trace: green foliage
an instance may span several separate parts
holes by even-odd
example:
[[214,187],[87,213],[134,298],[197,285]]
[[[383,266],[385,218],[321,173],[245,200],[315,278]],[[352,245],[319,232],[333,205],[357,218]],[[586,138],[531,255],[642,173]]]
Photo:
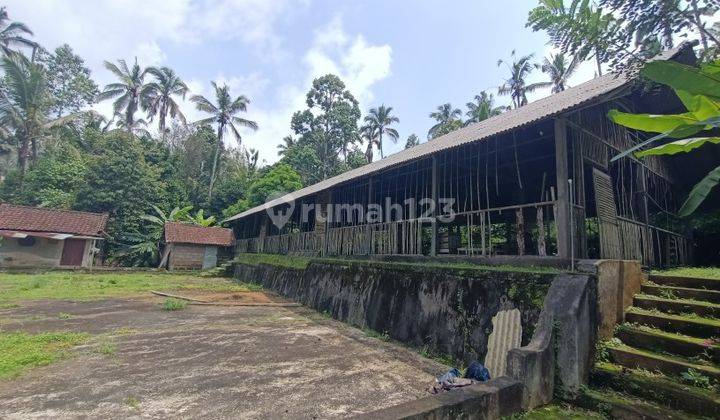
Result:
[[706,389],[711,388],[712,384],[710,378],[706,376],[694,369],[690,368],[687,371],[682,373],[681,377],[683,381],[692,385],[695,386]]
[[97,85],[91,78],[91,72],[85,65],[83,59],[74,53],[69,45],[65,44],[56,48],[53,54],[43,51],[37,54],[37,60],[45,69],[47,82],[49,91],[53,98],[51,110],[57,117],[71,113],[75,113],[94,103],[99,90]]
[[255,290],[253,286],[237,283],[224,278],[206,278],[191,274],[186,274],[143,272],[113,272],[103,273],[93,272],[89,273],[77,272],[54,271],[38,274],[10,273],[0,273],[0,288],[3,292],[0,296],[0,303],[4,304],[35,300],[90,300],[141,294],[146,294],[152,290],[177,291],[188,290],[201,290],[217,292],[235,292]]
[[75,204],[77,194],[84,182],[88,169],[87,159],[74,147],[70,145],[62,145],[48,151],[41,157],[36,165],[29,170],[25,176],[19,195],[14,201],[21,204],[44,207],[69,209]]
[[289,165],[280,163],[273,167],[269,172],[252,183],[248,191],[247,197],[249,206],[252,207],[262,204],[269,198],[275,198],[286,193],[295,191],[302,188],[302,181],[299,175]]
[[86,341],[88,334],[63,332],[53,333],[44,333],[33,335],[21,332],[0,332],[0,379],[8,378],[16,376],[30,368],[47,365],[59,359],[65,355],[67,350]]
[[[360,141],[358,122],[361,115],[357,100],[346,88],[344,83],[335,75],[329,74],[314,80],[311,88],[306,97],[307,109],[294,114],[291,121],[291,128],[298,139],[288,142],[282,161],[293,167],[295,171],[303,175],[303,181],[308,184],[325,179],[338,173],[341,162],[338,156],[342,153],[346,161],[350,146]],[[303,148],[297,153],[289,153],[296,147]]]
[[[667,85],[673,89],[688,110],[684,114],[668,115],[630,114],[611,109],[607,116],[616,123],[630,128],[653,133],[660,133],[636,145],[612,159],[616,160],[634,152],[639,157],[651,155],[670,155],[692,151],[706,144],[720,142],[716,137],[684,138],[701,132],[720,128],[720,61],[703,66],[699,69],[679,63],[667,61],[659,61],[646,64],[642,71],[644,76],[655,82]],[[699,182],[695,185],[678,213],[682,217],[687,217],[697,209],[720,181],[720,165],[712,170]],[[640,152],[636,151],[650,144],[668,138],[681,139]]]
[[[78,198],[75,207],[80,210],[96,212],[108,212],[110,216],[107,231],[109,236],[108,245],[111,257],[122,259],[126,254],[128,246],[137,241],[137,237],[142,233],[142,216],[151,211],[153,206],[166,207],[163,199],[165,185],[160,179],[160,171],[146,162],[143,146],[139,140],[131,134],[114,130],[103,138],[100,145],[102,151],[91,160],[85,183],[78,193]],[[127,262],[136,264],[144,262],[145,257],[139,260],[133,259]]]
[[166,298],[162,305],[162,309],[166,311],[175,311],[185,309],[187,305],[187,301],[181,299],[173,298]]
[[419,138],[416,134],[412,134],[406,139],[405,149],[415,146],[420,144],[420,140]]
[[433,139],[462,127],[462,122],[460,118],[462,114],[461,109],[453,108],[450,103],[446,103],[437,107],[437,110],[429,114],[430,118],[434,119],[437,122],[428,130],[428,139]]

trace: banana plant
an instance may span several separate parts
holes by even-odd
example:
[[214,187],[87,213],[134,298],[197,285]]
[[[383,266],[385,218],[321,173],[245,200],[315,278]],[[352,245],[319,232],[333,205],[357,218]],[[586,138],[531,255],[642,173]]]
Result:
[[[631,154],[637,157],[669,155],[691,152],[706,144],[720,144],[720,137],[709,135],[696,135],[720,128],[720,61],[703,65],[698,68],[671,61],[657,61],[646,64],[641,73],[645,78],[672,88],[687,110],[685,113],[670,115],[634,114],[611,110],[608,115],[613,122],[632,129],[658,134],[613,157],[612,162]],[[698,208],[720,181],[720,166],[717,166],[693,187],[678,213],[679,217],[687,217]],[[660,141],[665,141],[661,145],[646,149],[650,145]]]
[[192,223],[200,226],[207,227],[212,226],[215,222],[216,218],[214,217],[216,216],[204,217],[204,213],[203,209],[199,209],[195,215],[188,215],[187,220]]

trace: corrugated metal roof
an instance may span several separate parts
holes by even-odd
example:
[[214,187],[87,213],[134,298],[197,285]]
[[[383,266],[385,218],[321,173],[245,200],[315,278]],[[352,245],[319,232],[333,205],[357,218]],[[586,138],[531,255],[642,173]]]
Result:
[[[225,222],[239,219],[284,203],[312,195],[340,184],[422,158],[433,154],[469,143],[490,138],[563,113],[588,104],[595,100],[628,86],[632,78],[625,74],[607,74],[561,92],[549,96],[481,122],[472,124],[427,142],[391,155],[386,158],[352,170],[301,189],[240,213],[225,220]],[[662,53],[652,60],[669,60],[692,44],[684,43],[676,48]]]

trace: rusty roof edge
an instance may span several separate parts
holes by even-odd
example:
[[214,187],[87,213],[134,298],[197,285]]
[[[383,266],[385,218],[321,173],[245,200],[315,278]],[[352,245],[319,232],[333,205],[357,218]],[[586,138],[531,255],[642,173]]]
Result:
[[[611,100],[620,91],[630,86],[637,78],[637,73],[632,75],[612,73],[595,78],[561,92],[547,96],[520,108],[510,110],[505,113],[477,123],[472,124],[432,140],[394,154],[386,158],[343,173],[295,191],[225,219],[219,223],[231,222],[297,199],[306,197],[364,176],[373,175],[432,155],[464,145],[488,139],[526,126],[553,118],[581,107],[585,108],[590,104],[595,105]],[[531,114],[534,108],[539,108],[545,103],[550,104],[563,96],[569,96],[573,93],[599,83],[607,83],[607,88],[599,87],[602,91],[595,94],[588,92],[587,97],[579,99],[576,103],[536,117],[529,115],[527,119],[485,135],[479,133],[477,138],[467,141],[462,141],[461,137],[501,121],[509,115]],[[697,42],[687,41],[677,47],[659,54],[649,61],[672,59],[687,48],[697,45]],[[411,155],[404,160],[404,155]],[[429,149],[426,151],[417,148]]]

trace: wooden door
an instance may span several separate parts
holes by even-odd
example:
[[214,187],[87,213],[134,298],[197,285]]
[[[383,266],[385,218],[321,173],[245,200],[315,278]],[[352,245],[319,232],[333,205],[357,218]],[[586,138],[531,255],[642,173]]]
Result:
[[600,245],[600,256],[604,259],[621,259],[623,255],[622,246],[617,217],[617,212],[612,185],[611,179],[609,175],[595,168],[593,170],[593,180],[599,229]]
[[60,265],[65,266],[81,266],[82,264],[85,246],[85,239],[76,239],[70,238],[64,240],[64,245],[60,263]]

